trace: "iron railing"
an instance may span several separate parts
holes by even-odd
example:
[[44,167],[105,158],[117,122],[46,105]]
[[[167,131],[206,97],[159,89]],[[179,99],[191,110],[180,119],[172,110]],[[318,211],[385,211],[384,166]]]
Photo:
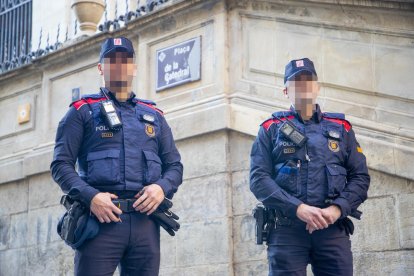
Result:
[[27,55],[30,51],[31,44],[32,22],[32,0],[0,0],[0,63],[1,65],[0,74],[5,68],[10,69],[14,68],[18,64],[23,64],[27,62]]
[[[60,42],[60,25],[58,25],[55,43],[51,44],[49,34],[47,35],[45,48],[41,48],[43,35],[43,30],[41,29],[39,35],[39,42],[36,50],[32,52],[32,39],[31,35],[32,31],[32,0],[0,0],[0,74],[20,67],[26,64],[30,64],[34,60],[58,49],[68,40],[68,27],[66,27],[66,32],[64,40]],[[126,6],[125,13],[118,16],[118,1],[115,2],[115,19],[108,19],[107,10],[106,10],[103,24],[98,26],[99,31],[103,32],[114,31],[124,27],[133,20],[152,13],[156,10],[162,7],[162,5],[172,0],[149,0],[143,1],[137,0],[137,10],[130,10],[128,4],[130,0],[125,0]],[[74,22],[75,36],[77,32],[77,21]],[[145,4],[140,4],[140,2],[145,2]]]
[[145,5],[140,5],[140,1],[138,0],[137,9],[134,11],[129,10],[128,0],[125,0],[126,5],[126,9],[125,14],[118,15],[118,5],[116,0],[115,9],[115,19],[111,20],[108,20],[107,15],[107,10],[105,10],[105,21],[98,27],[100,31],[104,32],[112,30],[116,30],[119,29],[127,24],[131,21],[135,19],[145,15],[151,13],[155,10],[160,7],[165,3],[170,0],[147,0]]

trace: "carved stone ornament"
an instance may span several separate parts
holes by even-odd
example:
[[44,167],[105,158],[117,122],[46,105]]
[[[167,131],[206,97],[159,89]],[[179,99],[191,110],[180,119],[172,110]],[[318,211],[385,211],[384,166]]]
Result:
[[90,36],[94,35],[97,29],[97,25],[101,18],[105,9],[105,4],[104,0],[72,0],[72,4],[71,7],[73,10],[79,23],[79,27],[81,31],[81,35],[86,35]]

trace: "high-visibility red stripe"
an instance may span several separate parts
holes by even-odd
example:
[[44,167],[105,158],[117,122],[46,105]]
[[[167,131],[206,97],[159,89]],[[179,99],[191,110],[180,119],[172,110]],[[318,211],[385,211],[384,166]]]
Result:
[[348,121],[340,119],[324,117],[324,119],[330,121],[334,122],[338,124],[342,124],[347,132],[349,132],[349,130],[350,130],[352,126],[351,125]]
[[72,103],[71,105],[75,107],[76,110],[79,110],[82,106],[86,104],[90,104],[102,101],[107,99],[104,97],[96,99],[90,98],[82,99]]
[[107,99],[104,97],[101,98],[95,99],[91,98],[87,98],[86,101],[88,104],[93,104],[91,103],[99,102]]
[[273,123],[279,124],[277,123],[280,123],[281,121],[285,121],[287,119],[292,119],[295,117],[292,115],[289,116],[280,118],[281,120],[274,118],[269,119],[263,123],[262,122],[262,126],[266,129],[264,130],[268,131],[270,127]]
[[163,115],[163,112],[159,109],[150,104],[145,103],[143,102],[137,101],[137,103],[148,107],[152,109],[157,111],[158,112],[162,115]]
[[81,100],[74,102],[71,104],[74,108],[75,107],[76,110],[79,110],[81,107],[82,106],[87,103],[85,102],[87,101]]

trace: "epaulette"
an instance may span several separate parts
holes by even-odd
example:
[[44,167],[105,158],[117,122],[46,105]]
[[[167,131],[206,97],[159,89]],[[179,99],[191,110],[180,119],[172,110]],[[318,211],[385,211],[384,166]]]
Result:
[[334,118],[338,119],[345,120],[345,115],[342,113],[336,113],[324,112],[322,115],[325,117]]
[[135,98],[134,99],[133,101],[137,104],[138,104],[151,108],[151,109],[156,111],[162,115],[163,115],[163,111],[155,107],[156,103],[150,100],[147,100]]
[[294,116],[295,114],[295,112],[291,110],[287,110],[289,111],[278,111],[273,113],[272,116],[274,118],[281,118],[289,116]]
[[275,123],[276,124],[281,123],[281,122],[286,120],[289,119],[289,120],[294,118],[294,112],[290,111],[277,111],[279,112],[275,112],[272,114],[272,118],[270,118],[265,121],[260,125],[263,126],[266,131],[268,131],[271,125]]
[[144,99],[134,98],[135,103],[136,102],[140,102],[148,104],[155,106],[156,104],[155,102],[150,100]]
[[349,132],[349,131],[352,127],[351,123],[345,119],[345,115],[342,113],[332,113],[324,112],[322,116],[324,119],[338,124],[343,125],[346,131]]
[[107,99],[100,94],[87,94],[89,95],[85,95],[79,100],[73,102],[68,106],[74,106],[76,110],[79,110],[82,106],[86,104],[91,104],[105,100]]

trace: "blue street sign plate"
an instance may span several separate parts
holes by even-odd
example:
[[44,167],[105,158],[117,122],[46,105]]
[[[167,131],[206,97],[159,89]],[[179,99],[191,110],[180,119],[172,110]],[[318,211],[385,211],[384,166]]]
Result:
[[80,100],[81,96],[80,92],[80,88],[79,87],[77,88],[73,88],[72,91],[72,102],[79,100]]
[[197,37],[187,41],[165,48],[156,51],[156,91],[159,91],[193,81],[200,80],[201,76],[201,37]]

